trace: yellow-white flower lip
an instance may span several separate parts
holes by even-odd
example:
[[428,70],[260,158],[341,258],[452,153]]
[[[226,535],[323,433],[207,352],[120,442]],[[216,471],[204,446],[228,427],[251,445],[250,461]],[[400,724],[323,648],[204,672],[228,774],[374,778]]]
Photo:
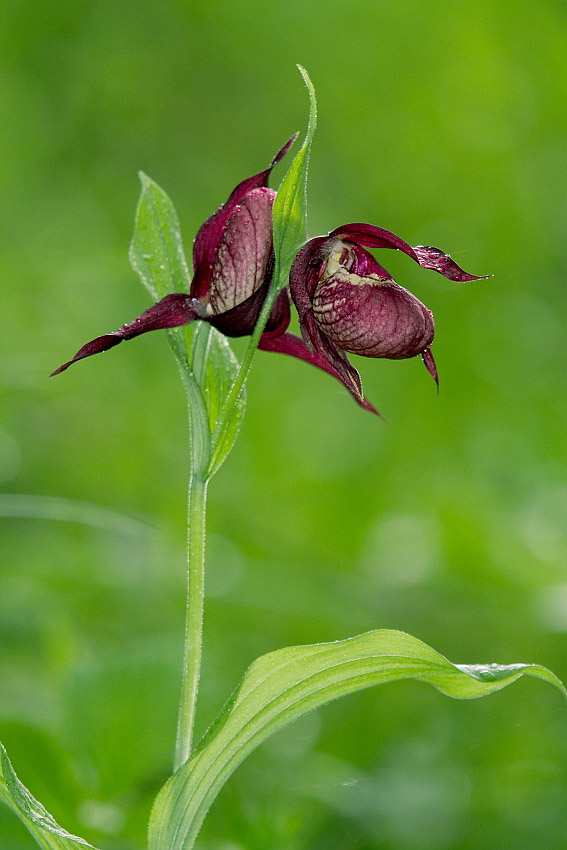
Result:
[[[329,281],[331,284],[335,282],[347,283],[353,286],[381,286],[392,281],[391,277],[387,279],[375,273],[371,273],[363,276],[356,273],[350,272],[345,267],[338,264],[336,268],[331,275],[322,275],[321,283]],[[330,281],[329,278],[334,278]]]
[[324,280],[332,276],[338,272],[349,268],[351,264],[351,252],[348,246],[340,239],[336,238],[329,247],[329,256],[321,279]]

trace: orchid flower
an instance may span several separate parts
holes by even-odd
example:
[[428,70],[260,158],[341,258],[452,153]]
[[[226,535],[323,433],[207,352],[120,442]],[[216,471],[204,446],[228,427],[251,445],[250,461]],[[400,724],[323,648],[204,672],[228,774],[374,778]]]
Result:
[[[227,336],[236,337],[252,333],[268,289],[273,272],[272,207],[276,192],[268,187],[268,180],[273,168],[286,154],[295,140],[294,135],[279,151],[267,169],[239,183],[226,201],[201,227],[194,242],[193,253],[194,274],[189,294],[175,293],[167,295],[139,316],[116,331],[96,338],[82,347],[72,359],[54,371],[53,375],[60,373],[79,360],[107,350],[122,342],[153,330],[181,326],[198,319],[208,321]],[[289,292],[283,291],[276,301],[266,327],[266,336],[284,331],[290,320]]]
[[[436,270],[452,280],[463,281],[479,279],[463,271],[448,255],[433,247],[412,247],[389,231],[367,224],[350,224],[308,241],[297,255],[291,267],[290,284],[278,294],[258,346],[263,350],[288,354],[320,368],[341,381],[362,408],[378,413],[363,394],[360,376],[347,359],[346,352],[398,360],[421,354],[430,373],[438,381],[436,366],[430,349],[434,334],[433,314],[414,296],[397,284],[364,247],[401,249],[424,268]],[[58,374],[77,361],[109,349],[124,341],[153,330],[177,327],[198,319],[207,321],[229,338],[252,334],[271,282],[274,264],[272,210],[276,194],[267,184],[272,170],[294,143],[295,135],[279,151],[267,169],[239,183],[224,204],[199,228],[193,247],[194,274],[189,293],[170,293],[117,331],[100,336],[82,346],[75,356],[52,373]],[[299,314],[302,338],[286,331],[290,321],[290,293]]]
[[[189,293],[174,293],[167,295],[136,318],[116,331],[96,338],[81,347],[74,357],[54,371],[52,375],[61,373],[74,363],[89,356],[108,350],[121,342],[153,330],[171,328],[187,324],[197,319],[207,321],[228,337],[237,337],[252,334],[269,286],[273,271],[273,237],[272,208],[276,193],[267,186],[272,169],[286,154],[296,138],[294,134],[275,156],[268,169],[239,183],[227,200],[201,227],[194,242],[193,253],[194,274]],[[340,374],[326,359],[308,348],[299,337],[285,332],[290,322],[290,300],[288,286],[277,297],[259,344],[260,349],[286,353],[317,366],[340,380]],[[361,398],[357,398],[362,407],[375,412],[373,407]]]
[[433,314],[411,293],[399,285],[365,248],[387,248],[400,250],[409,256],[423,268],[435,270],[449,279],[460,282],[482,279],[466,272],[447,254],[434,247],[411,246],[393,233],[370,224],[352,223],[335,229],[328,235],[310,239],[299,252],[292,265],[290,275],[291,295],[299,314],[302,336],[307,345],[335,370],[342,382],[358,403],[365,407],[360,376],[347,357],[347,352],[374,358],[403,359],[421,355],[428,370],[438,385],[438,374],[431,347],[435,332]]

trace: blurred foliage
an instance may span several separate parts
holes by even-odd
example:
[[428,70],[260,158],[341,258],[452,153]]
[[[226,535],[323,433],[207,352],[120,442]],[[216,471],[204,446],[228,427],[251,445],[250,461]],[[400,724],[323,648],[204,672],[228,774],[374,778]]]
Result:
[[[341,638],[376,627],[405,629],[457,662],[539,662],[567,680],[567,540],[565,300],[567,9],[559,0],[486,0],[265,2],[8,0],[0,33],[2,335],[0,341],[0,485],[3,492],[65,499],[97,506],[50,520],[31,498],[23,516],[0,519],[0,736],[21,779],[64,826],[108,850],[143,846],[150,802],[171,769],[182,649],[187,442],[183,393],[164,334],[148,335],[49,381],[46,376],[88,339],[119,326],[149,305],[127,259],[141,168],[167,190],[178,209],[187,250],[198,228],[239,180],[263,168],[290,133],[304,128],[307,98],[294,63],[305,64],[317,89],[320,116],[310,169],[309,230],[312,236],[349,221],[369,221],[397,232],[413,244],[437,244],[475,274],[494,273],[492,280],[457,286],[388,252],[383,264],[435,312],[441,395],[419,362],[358,361],[368,396],[390,421],[387,425],[360,410],[334,380],[290,359],[260,352],[248,388],[248,412],[236,447],[210,489],[208,602],[200,729],[205,727],[255,656],[287,644]],[[444,850],[564,848],[567,827],[567,742],[562,698],[539,682],[527,682],[479,703],[454,703],[418,684],[400,684],[350,697],[284,730],[239,769],[213,807],[204,828],[200,850]],[[26,850],[34,843],[8,809],[0,809],[0,846]],[[114,522],[100,522],[99,506],[110,511]]]

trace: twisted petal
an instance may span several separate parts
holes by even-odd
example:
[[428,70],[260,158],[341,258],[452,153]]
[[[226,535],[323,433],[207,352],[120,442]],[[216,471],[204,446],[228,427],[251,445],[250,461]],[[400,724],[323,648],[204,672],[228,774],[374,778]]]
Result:
[[[347,389],[362,408],[379,416],[381,416],[371,403],[363,397],[359,374],[357,373],[358,382],[353,382],[349,377],[346,381],[342,374],[333,366],[328,358],[309,348],[301,338],[287,332],[276,336],[263,335],[260,340],[259,349],[287,354],[302,360],[321,369],[339,380]],[[352,366],[348,364],[352,370],[356,372]]]
[[[153,330],[171,328],[187,324],[196,319],[208,321],[225,334],[232,337],[252,334],[270,283],[266,283],[244,302],[223,314],[216,316],[208,315],[206,302],[184,294],[170,294],[144,312],[140,316],[117,331],[96,338],[83,346],[72,359],[51,373],[52,376],[61,373],[74,363],[89,356],[108,350],[121,342]],[[283,333],[289,324],[290,316],[289,293],[285,289],[279,295],[270,314],[266,327],[265,337]]]
[[432,353],[430,347],[422,353],[422,358],[425,365],[428,371],[435,381],[439,390],[439,382],[437,369],[435,361]]
[[246,195],[256,189],[267,186],[269,177],[273,168],[286,154],[296,139],[298,134],[294,134],[276,155],[267,169],[241,182],[233,191],[226,202],[203,224],[197,234],[194,244],[193,254],[194,276],[191,287],[191,296],[196,297],[204,297],[209,291],[213,261],[225,227],[236,206],[242,202]]
[[412,247],[402,239],[390,231],[365,223],[352,223],[340,227],[329,233],[330,237],[336,237],[360,246],[375,248],[387,248],[401,250],[417,262],[422,268],[434,270],[451,280],[462,282],[488,278],[491,275],[479,276],[471,275],[463,270],[450,256],[439,249],[431,246],[420,246]]
[[299,323],[303,339],[307,346],[326,361],[338,374],[351,393],[362,396],[362,384],[359,374],[349,361],[344,351],[321,330],[314,316],[313,310],[305,313],[303,322]]
[[171,294],[166,296],[143,313],[133,321],[124,325],[117,331],[96,338],[83,346],[72,359],[54,371],[51,376],[61,373],[74,363],[89,356],[108,350],[123,341],[153,330],[168,328],[184,325],[198,318],[203,318],[203,312],[204,308],[201,302],[185,294]]

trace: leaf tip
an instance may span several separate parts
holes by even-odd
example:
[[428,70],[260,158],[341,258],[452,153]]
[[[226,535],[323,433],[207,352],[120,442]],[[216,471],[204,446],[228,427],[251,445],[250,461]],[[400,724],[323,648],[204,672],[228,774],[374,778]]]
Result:
[[301,74],[309,93],[310,103],[310,119],[309,123],[311,132],[307,134],[310,141],[311,140],[317,121],[317,104],[314,86],[308,73],[304,66],[296,62],[296,66]]
[[142,191],[146,190],[152,186],[158,185],[143,171],[139,169],[138,175],[141,185]]

